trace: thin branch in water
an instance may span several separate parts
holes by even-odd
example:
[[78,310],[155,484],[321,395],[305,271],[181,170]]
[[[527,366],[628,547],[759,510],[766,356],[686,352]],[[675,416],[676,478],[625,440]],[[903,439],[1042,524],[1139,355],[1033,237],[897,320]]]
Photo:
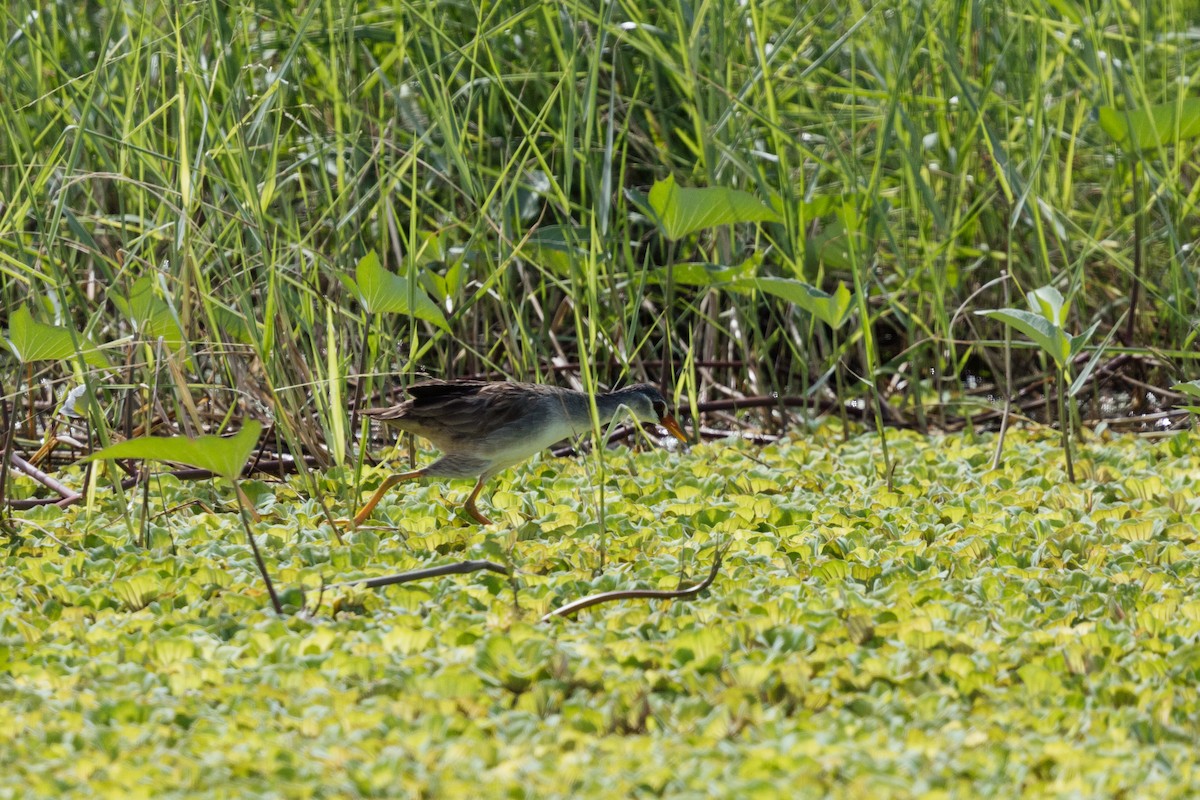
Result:
[[718,574],[724,557],[731,546],[731,542],[716,550],[712,567],[707,577],[699,583],[689,588],[676,590],[619,590],[586,596],[551,611],[541,617],[541,622],[548,622],[555,617],[569,617],[587,608],[604,603],[628,599],[685,599],[699,594],[710,586]]
[[441,576],[467,573],[485,570],[507,576],[511,574],[508,568],[494,562],[483,560],[469,560],[440,566],[400,573],[393,575],[353,581],[330,585],[330,588],[361,586],[367,588],[378,588]]

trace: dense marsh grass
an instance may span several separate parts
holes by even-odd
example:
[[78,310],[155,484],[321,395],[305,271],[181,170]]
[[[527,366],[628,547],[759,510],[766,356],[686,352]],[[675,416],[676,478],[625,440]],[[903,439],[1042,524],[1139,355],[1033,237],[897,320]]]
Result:
[[[978,405],[962,389],[983,382],[998,401],[1005,373],[1004,329],[969,312],[1023,303],[1024,291],[1053,283],[1071,300],[1070,328],[1131,326],[1108,342],[1111,352],[1139,355],[1134,377],[1160,385],[1193,377],[1198,313],[1196,143],[1176,131],[1155,148],[1125,154],[1097,125],[1097,108],[1182,103],[1200,66],[1196,2],[1114,3],[853,2],[573,3],[149,3],[8,4],[0,18],[0,93],[6,108],[0,133],[0,316],[28,303],[43,321],[71,324],[108,348],[120,370],[95,375],[108,419],[134,425],[172,417],[185,432],[209,426],[230,408],[273,419],[288,447],[340,462],[351,447],[347,402],[418,374],[612,383],[666,375],[684,406],[739,395],[833,395],[843,407],[873,385],[915,424],[948,423]],[[668,174],[684,185],[739,187],[777,205],[779,223],[716,228],[676,243],[664,240],[631,199]],[[830,291],[841,281],[857,291],[856,317],[836,335],[784,300],[666,279],[675,267],[692,263],[801,280]],[[355,264],[371,251],[445,312],[446,329],[412,316],[365,314],[351,290]],[[71,364],[53,364],[22,376],[31,401],[49,402],[41,381],[70,377]],[[1020,375],[1044,372],[1033,349],[1011,354]]]

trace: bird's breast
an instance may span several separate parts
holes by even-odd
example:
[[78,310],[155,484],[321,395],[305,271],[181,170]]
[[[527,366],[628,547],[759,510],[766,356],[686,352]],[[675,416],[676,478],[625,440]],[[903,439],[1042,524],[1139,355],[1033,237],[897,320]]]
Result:
[[558,442],[576,435],[577,431],[566,421],[552,420],[531,430],[517,424],[497,432],[493,440],[487,443],[488,456],[496,463],[511,465],[519,463]]

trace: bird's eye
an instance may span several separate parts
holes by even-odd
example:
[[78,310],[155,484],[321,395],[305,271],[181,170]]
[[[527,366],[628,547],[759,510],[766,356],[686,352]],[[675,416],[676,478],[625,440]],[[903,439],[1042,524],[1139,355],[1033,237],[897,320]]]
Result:
[[654,411],[660,420],[661,419],[666,416],[667,411],[665,403],[658,402],[654,404]]

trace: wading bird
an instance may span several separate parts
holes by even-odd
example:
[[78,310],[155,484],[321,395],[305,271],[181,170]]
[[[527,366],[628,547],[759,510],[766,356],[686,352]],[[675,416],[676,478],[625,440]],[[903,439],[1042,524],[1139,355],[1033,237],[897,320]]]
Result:
[[[463,507],[480,524],[492,524],[474,505],[486,481],[497,473],[519,463],[555,443],[593,429],[588,395],[583,392],[548,385],[508,382],[456,381],[427,381],[407,387],[410,399],[392,407],[366,410],[362,414],[432,441],[443,455],[422,469],[389,475],[353,519],[352,525],[362,524],[389,489],[399,483],[424,477],[460,479],[473,478],[478,480]],[[639,384],[594,396],[600,420],[610,420],[626,408],[639,422],[658,424],[685,443],[685,435],[670,412],[662,393],[651,384]]]

